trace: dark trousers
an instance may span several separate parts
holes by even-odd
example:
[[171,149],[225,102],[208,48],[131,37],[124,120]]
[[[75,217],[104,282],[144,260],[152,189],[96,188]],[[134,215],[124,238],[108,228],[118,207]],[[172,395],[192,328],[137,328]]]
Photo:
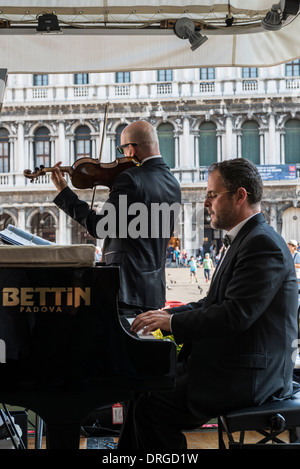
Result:
[[182,431],[199,427],[212,418],[203,414],[203,417],[193,415],[189,410],[187,404],[187,375],[184,368],[179,363],[179,375],[177,381],[175,392],[167,392],[153,393],[139,396],[134,409],[134,419],[137,445],[139,449],[159,450],[174,449],[187,449],[187,444],[186,439]]

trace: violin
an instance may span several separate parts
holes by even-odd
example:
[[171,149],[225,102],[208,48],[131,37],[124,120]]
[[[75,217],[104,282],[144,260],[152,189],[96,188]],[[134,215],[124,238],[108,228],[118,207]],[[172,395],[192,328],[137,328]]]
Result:
[[[140,165],[140,164],[136,157],[121,157],[112,162],[106,163],[102,163],[97,159],[86,157],[77,159],[72,166],[60,166],[59,169],[62,173],[68,173],[71,179],[73,186],[78,189],[83,189],[94,188],[97,186],[105,186],[111,189],[112,186],[115,179],[120,173],[129,168]],[[54,168],[52,167],[47,167],[41,166],[33,171],[28,169],[24,170],[24,174],[25,178],[31,179],[31,182],[41,176],[43,176],[48,172],[53,172]]]

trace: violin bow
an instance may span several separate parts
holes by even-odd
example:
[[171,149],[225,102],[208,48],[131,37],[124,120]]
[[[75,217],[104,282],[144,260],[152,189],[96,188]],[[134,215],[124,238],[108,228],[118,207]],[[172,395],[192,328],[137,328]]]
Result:
[[[108,113],[109,105],[108,101],[105,106],[104,113],[104,121],[102,134],[100,150],[99,157],[99,163],[101,162],[103,149],[105,134],[106,134],[106,130],[108,118]],[[91,208],[92,209],[94,205],[95,196],[96,192],[96,185],[93,189],[93,193],[92,197]]]

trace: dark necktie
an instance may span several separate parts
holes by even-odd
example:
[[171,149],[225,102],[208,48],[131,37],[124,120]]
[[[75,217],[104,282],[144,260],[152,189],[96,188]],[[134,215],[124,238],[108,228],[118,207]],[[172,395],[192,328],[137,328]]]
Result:
[[223,241],[222,239],[225,249],[229,248],[228,247],[231,243],[231,241],[228,235],[226,234],[224,237]]

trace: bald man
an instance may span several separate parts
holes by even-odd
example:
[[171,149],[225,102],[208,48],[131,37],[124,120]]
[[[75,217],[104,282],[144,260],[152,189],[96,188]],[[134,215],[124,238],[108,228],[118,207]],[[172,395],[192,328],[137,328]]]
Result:
[[59,192],[53,202],[68,215],[88,230],[92,237],[104,239],[103,258],[106,264],[120,266],[120,308],[146,311],[150,309],[162,308],[165,304],[165,265],[167,248],[174,229],[175,220],[180,208],[181,196],[180,186],[161,156],[157,132],[151,124],[145,121],[137,121],[128,125],[121,134],[121,144],[117,150],[126,157],[136,157],[141,164],[124,171],[117,176],[110,191],[108,198],[99,215],[94,211],[71,190],[59,169],[61,162],[57,163],[51,179]]

